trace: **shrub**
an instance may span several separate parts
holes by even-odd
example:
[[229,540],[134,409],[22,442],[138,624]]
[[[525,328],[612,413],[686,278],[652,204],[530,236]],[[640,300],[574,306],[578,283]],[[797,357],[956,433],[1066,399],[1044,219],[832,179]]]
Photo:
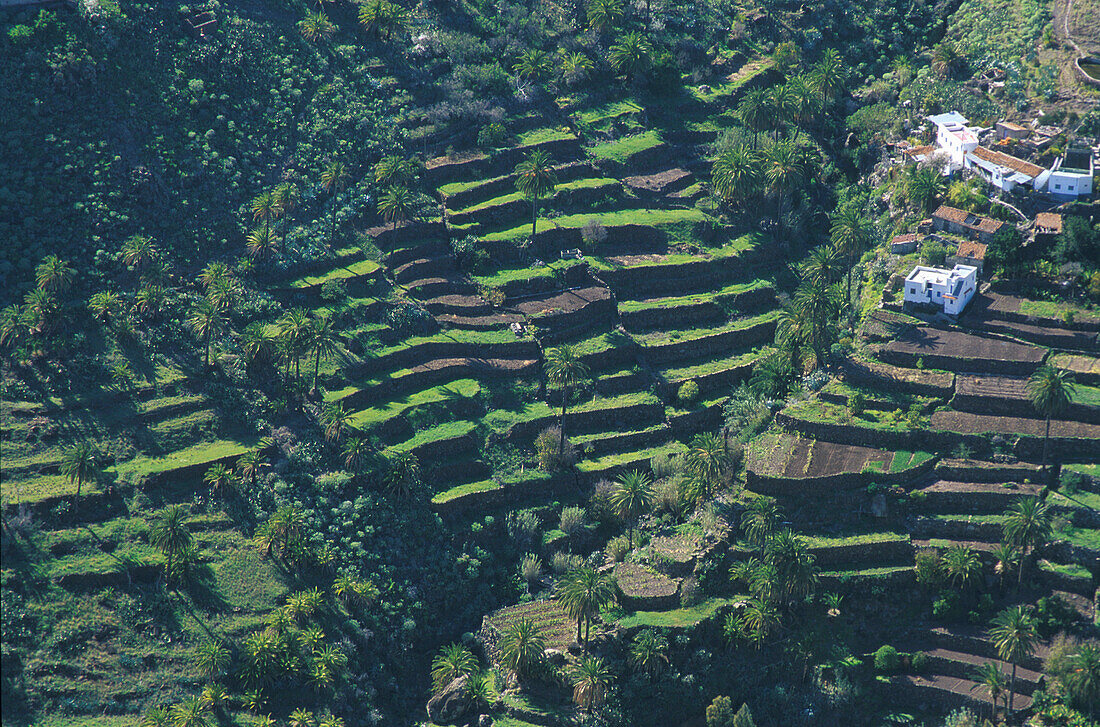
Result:
[[571,537],[575,536],[585,528],[585,511],[582,507],[571,506],[563,508],[560,518],[559,529]]
[[887,645],[883,645],[875,652],[874,659],[874,666],[875,670],[881,673],[894,673],[900,668],[900,657],[898,652],[893,646]]
[[921,257],[923,262],[928,265],[937,266],[941,266],[945,263],[947,251],[943,245],[935,241],[925,241],[921,248]]
[[684,579],[681,584],[680,593],[680,601],[681,607],[687,608],[696,605],[701,599],[701,591],[698,580],[692,577]]
[[341,279],[333,279],[322,284],[320,296],[323,301],[337,303],[345,301],[348,296],[345,280]]
[[496,148],[502,146],[506,136],[506,133],[503,125],[497,122],[493,122],[484,126],[479,132],[477,141],[479,146],[483,148]]
[[676,518],[680,518],[684,512],[685,506],[680,487],[679,478],[667,478],[657,482],[654,488],[653,508],[655,513],[667,513]]
[[520,573],[525,582],[529,584],[533,583],[539,579],[542,571],[542,565],[540,560],[537,555],[529,553],[522,558],[520,564]]
[[977,727],[980,723],[978,716],[971,710],[964,707],[956,710],[948,714],[944,722],[944,727]]
[[1063,470],[1061,474],[1060,482],[1062,490],[1071,495],[1075,494],[1084,487],[1087,481],[1087,477],[1082,473],[1070,470]]
[[911,664],[911,668],[912,672],[917,674],[925,672],[928,668],[929,656],[924,652],[917,652],[912,655]]
[[848,397],[848,409],[851,416],[858,417],[864,412],[866,405],[866,396],[861,392],[855,392]]
[[551,569],[555,574],[560,575],[577,569],[583,564],[583,560],[580,556],[559,551],[554,554],[551,559]]
[[535,445],[540,469],[547,472],[552,472],[571,468],[577,459],[574,446],[566,439],[562,442],[560,428],[554,426],[546,429],[536,438]]
[[681,406],[688,407],[694,404],[699,395],[699,388],[697,383],[693,380],[689,380],[682,384],[678,391],[677,397]]
[[509,513],[507,520],[507,527],[509,535],[519,547],[526,547],[536,540],[540,527],[539,519],[535,513],[527,510]]
[[682,469],[682,464],[679,458],[667,452],[661,452],[651,458],[650,465],[654,478],[658,480],[667,478],[679,473]]
[[952,457],[959,459],[970,459],[973,454],[973,450],[964,443],[960,443],[952,452]]
[[620,535],[610,540],[605,549],[605,553],[608,558],[614,562],[618,563],[623,561],[629,551],[629,544],[626,536]]
[[942,585],[944,578],[942,558],[938,550],[934,549],[925,549],[918,552],[915,558],[915,575],[917,582],[921,585],[932,588]]
[[608,235],[606,228],[598,219],[590,219],[584,225],[581,230],[581,237],[586,246],[590,247],[598,245],[604,242]]
[[614,487],[613,483],[608,480],[600,480],[595,486],[589,498],[587,509],[588,517],[591,521],[603,524],[609,524],[617,522],[619,518],[611,502],[611,497]]
[[734,715],[731,698],[727,696],[717,696],[705,710],[706,727],[732,727]]

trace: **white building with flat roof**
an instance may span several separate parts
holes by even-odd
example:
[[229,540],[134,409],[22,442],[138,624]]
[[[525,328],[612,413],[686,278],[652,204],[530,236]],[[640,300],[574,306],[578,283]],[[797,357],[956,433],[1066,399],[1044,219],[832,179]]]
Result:
[[956,111],[930,116],[926,119],[937,127],[936,143],[940,150],[947,155],[952,170],[957,170],[963,168],[966,155],[978,147],[978,139],[976,134],[968,125],[968,120]]
[[947,315],[960,315],[977,290],[977,268],[973,266],[956,264],[953,269],[936,268],[916,265],[905,280],[903,290],[904,302],[909,304],[941,307]]

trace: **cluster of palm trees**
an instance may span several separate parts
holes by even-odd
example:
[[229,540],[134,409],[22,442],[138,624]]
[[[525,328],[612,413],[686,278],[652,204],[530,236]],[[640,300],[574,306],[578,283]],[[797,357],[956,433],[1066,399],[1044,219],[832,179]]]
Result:
[[397,155],[386,155],[374,167],[374,180],[380,191],[377,204],[379,213],[385,221],[392,224],[394,231],[399,224],[416,218],[417,212],[420,205],[415,188],[415,182],[421,166],[413,159]]
[[256,320],[245,327],[240,336],[240,343],[245,363],[250,366],[259,365],[282,365],[285,379],[293,384],[296,391],[303,388],[301,366],[303,358],[313,365],[311,392],[318,390],[320,364],[339,353],[341,338],[335,327],[331,314],[313,313],[303,308],[294,308],[285,312],[272,327]]
[[64,294],[69,290],[75,280],[75,272],[69,263],[55,255],[45,257],[35,270],[36,287],[25,294],[23,305],[12,304],[0,311],[0,345],[15,350],[25,343],[43,341],[46,333],[54,328],[61,318]]
[[210,489],[212,496],[226,496],[236,491],[238,487],[254,487],[261,467],[265,464],[266,458],[264,453],[265,447],[261,446],[248,450],[238,457],[232,469],[224,463],[218,462],[208,468],[203,477],[203,481]]
[[746,541],[754,548],[754,554],[746,560],[734,564],[730,570],[731,580],[744,586],[749,597],[739,610],[730,614],[725,621],[724,629],[728,638],[747,640],[759,647],[780,627],[782,614],[791,609],[794,603],[814,594],[818,579],[818,569],[805,541],[788,529],[781,529],[782,513],[773,500],[761,497],[753,500],[742,515],[741,525]]
[[253,222],[257,224],[246,235],[246,248],[250,257],[261,260],[273,257],[284,248],[289,214],[299,205],[300,197],[297,186],[286,181],[259,194],[250,201],[249,208]]
[[[406,11],[399,5],[389,0],[363,0],[360,4],[357,15],[360,25],[377,40],[389,41],[406,27]],[[299,31],[306,40],[312,43],[329,40],[335,35],[337,28],[322,8],[308,13],[298,24]]]

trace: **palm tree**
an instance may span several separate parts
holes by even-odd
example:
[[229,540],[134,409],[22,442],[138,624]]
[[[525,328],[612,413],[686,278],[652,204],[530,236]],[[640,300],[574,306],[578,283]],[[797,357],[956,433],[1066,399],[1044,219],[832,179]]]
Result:
[[1100,646],[1094,643],[1084,643],[1076,654],[1070,657],[1069,664],[1070,671],[1065,678],[1066,685],[1075,703],[1084,703],[1086,716],[1096,716],[1097,701],[1100,701]]
[[993,619],[989,632],[1000,659],[1012,663],[1012,669],[1008,696],[1008,714],[1012,715],[1017,669],[1018,663],[1032,654],[1038,639],[1035,624],[1029,612],[1020,605],[1003,611]]
[[604,663],[601,658],[585,654],[581,656],[579,660],[569,668],[569,677],[573,687],[573,697],[576,704],[587,712],[591,711],[602,704],[610,688],[612,677],[610,670]]
[[415,178],[418,168],[417,163],[413,160],[392,153],[382,158],[374,167],[374,176],[376,184],[383,186],[390,186],[394,185],[409,186]]
[[792,99],[794,111],[794,120],[798,127],[804,130],[813,126],[820,111],[821,105],[821,99],[811,77],[803,74],[790,78],[786,83]]
[[1071,402],[1076,389],[1072,375],[1068,372],[1057,368],[1046,362],[1031,375],[1026,385],[1028,398],[1037,411],[1046,419],[1043,452],[1043,463],[1044,473],[1049,477],[1047,470],[1051,419],[1065,410]]
[[796,116],[798,103],[794,95],[793,90],[788,84],[772,86],[767,92],[767,107],[770,118],[770,125],[773,131],[774,140],[778,141],[780,131],[786,123],[793,122]]
[[668,640],[654,629],[643,629],[635,637],[630,647],[630,661],[636,671],[647,673],[652,678],[658,676],[668,662]]
[[1019,567],[1020,557],[1019,548],[1009,543],[1002,542],[996,546],[991,552],[994,562],[994,572],[1002,582],[1005,576],[1013,569]]
[[943,191],[944,185],[943,177],[931,167],[919,166],[910,167],[904,186],[905,195],[913,205],[923,212],[928,212],[932,205]]
[[798,268],[798,272],[802,280],[814,285],[820,285],[829,286],[838,278],[841,271],[843,270],[840,251],[836,245],[820,245],[811,251],[805,260],[801,262]]
[[387,455],[388,471],[385,477],[386,484],[392,492],[404,498],[411,497],[419,488],[421,484],[421,471],[419,459],[413,453],[405,451],[398,451]]
[[127,265],[139,270],[144,268],[158,258],[159,252],[152,237],[138,234],[126,239],[122,244],[121,250],[123,262]]
[[750,150],[740,144],[719,154],[713,162],[711,176],[715,192],[726,202],[745,202],[758,192],[761,180],[760,162]]
[[433,690],[437,693],[456,679],[463,676],[468,676],[478,670],[478,662],[475,656],[463,645],[456,643],[452,643],[443,647],[433,660],[431,667],[431,675]]
[[171,727],[172,723],[171,711],[166,707],[159,706],[148,709],[143,715],[139,723],[140,727]]
[[765,600],[754,598],[748,601],[737,620],[737,624],[741,633],[749,638],[755,645],[759,649],[767,638],[780,625],[780,615],[775,605]]
[[172,505],[158,512],[149,528],[149,542],[163,553],[168,560],[172,560],[189,548],[192,542],[192,535],[186,525],[187,511],[182,505]]
[[298,708],[290,713],[287,719],[289,727],[315,727],[316,721],[313,713],[302,708]]
[[144,285],[138,290],[135,300],[135,307],[138,313],[142,315],[147,315],[155,319],[158,316],[164,305],[167,294],[165,288],[159,285]]
[[991,720],[996,722],[998,702],[1007,692],[1007,681],[1000,667],[992,662],[986,662],[974,670],[972,677],[975,684],[971,687],[971,691],[979,687],[984,687],[989,690],[992,702]]
[[759,133],[768,129],[772,125],[768,105],[768,95],[766,89],[757,88],[749,90],[744,96],[737,107],[737,115],[743,125],[753,133],[753,148],[756,148]]
[[296,209],[300,200],[299,190],[295,184],[289,182],[285,182],[275,187],[271,193],[273,203],[276,211],[276,215],[282,219],[282,230],[280,236],[284,242],[286,236],[289,213]]
[[502,665],[513,672],[521,680],[533,676],[541,666],[546,646],[545,640],[534,620],[522,618],[508,624],[504,631],[498,644]]
[[775,569],[776,578],[775,595],[782,601],[788,601],[810,595],[817,584],[818,574],[814,556],[810,553],[806,541],[787,529],[771,534],[764,547],[765,561]]
[[513,66],[513,70],[520,79],[527,78],[537,83],[545,80],[549,75],[552,68],[552,57],[545,51],[538,49],[529,49],[521,53],[518,61]]
[[1018,576],[1018,589],[1022,584],[1029,555],[1037,548],[1047,541],[1051,533],[1052,525],[1052,518],[1049,506],[1036,498],[1026,498],[1018,501],[1006,511],[1002,525],[1005,542],[1022,549]]
[[590,0],[587,10],[587,18],[590,27],[598,33],[602,35],[617,26],[624,16],[624,12],[622,0]]
[[237,460],[235,464],[235,469],[238,476],[242,482],[246,481],[254,488],[259,470],[263,463],[263,453],[258,449],[251,449],[241,455]]
[[838,285],[825,285],[819,282],[806,281],[799,286],[792,301],[781,313],[777,328],[777,339],[789,345],[796,345],[812,350],[819,366],[825,365],[827,360],[826,353],[835,338],[835,325],[841,305],[841,293]]
[[276,338],[274,333],[269,329],[267,325],[259,321],[253,321],[242,331],[240,342],[246,365],[251,365],[257,362],[270,362],[274,359],[276,352]]
[[625,74],[627,82],[632,82],[638,75],[649,67],[651,60],[652,47],[645,36],[636,32],[628,32],[610,50],[609,61],[617,73]]
[[321,174],[321,182],[324,189],[332,196],[331,205],[331,213],[329,243],[331,248],[334,238],[338,198],[340,192],[345,188],[350,177],[347,167],[343,162],[335,160],[327,164]]
[[274,220],[278,214],[278,203],[275,197],[271,191],[266,191],[251,199],[250,206],[254,221],[259,221],[266,228],[271,228]]
[[191,310],[187,319],[187,324],[198,337],[204,341],[205,352],[204,357],[204,368],[210,368],[210,355],[213,342],[226,324],[225,311],[206,298],[198,302]]
[[358,471],[363,465],[370,450],[369,442],[363,438],[351,436],[346,441],[342,450],[344,466],[353,471]]
[[751,501],[741,518],[741,527],[750,543],[757,547],[763,546],[769,536],[778,526],[780,519],[780,510],[775,501],[764,497],[757,497]]
[[338,442],[343,438],[353,418],[353,412],[348,411],[339,403],[332,403],[325,407],[321,417],[324,428],[324,436],[327,441]]
[[566,410],[572,390],[579,385],[589,377],[589,369],[571,345],[563,345],[545,352],[545,371],[549,384],[562,388],[562,407],[559,419],[559,455],[564,451]]
[[391,222],[395,231],[399,222],[404,222],[413,216],[415,209],[415,196],[403,185],[393,185],[386,189],[378,201],[378,209],[386,222]]
[[650,473],[637,470],[632,470],[623,474],[614,485],[610,500],[612,505],[618,513],[628,524],[628,547],[633,548],[633,532],[636,519],[651,508],[653,502],[652,479]]
[[103,322],[108,325],[118,317],[122,306],[122,299],[118,294],[112,291],[103,291],[93,295],[89,300],[88,307],[94,318]]
[[684,457],[685,470],[698,480],[700,488],[699,497],[701,501],[709,500],[715,488],[721,484],[732,462],[724,442],[717,434],[706,432],[694,436]]
[[531,238],[533,242],[536,234],[538,207],[540,199],[553,194],[556,187],[556,177],[549,154],[541,150],[535,150],[516,166],[515,170],[517,177],[515,182],[517,190],[532,202],[532,233]]
[[932,69],[942,78],[946,78],[952,75],[962,63],[963,57],[955,44],[947,40],[943,40],[934,47],[931,62]]
[[327,360],[338,353],[340,337],[335,330],[331,316],[319,316],[313,320],[310,336],[310,343],[314,351],[315,363],[312,391],[316,393],[318,386],[319,366],[322,359]]
[[67,262],[55,255],[49,255],[35,268],[35,278],[37,287],[41,290],[53,294],[60,294],[67,290],[72,283],[75,276],[75,271]]
[[77,483],[77,488],[75,496],[78,504],[82,485],[86,482],[92,481],[97,477],[99,470],[97,461],[98,453],[94,446],[89,441],[80,441],[65,451],[60,467],[61,474],[69,479],[70,483]]
[[976,552],[972,549],[963,545],[955,545],[947,550],[943,556],[943,565],[948,578],[956,588],[966,588],[978,578],[981,572],[981,562]]
[[369,0],[359,8],[358,19],[365,30],[374,34],[377,39],[390,39],[395,32],[402,27],[404,19],[401,8],[388,0]]
[[[615,600],[615,584],[610,574],[602,574],[587,566],[582,566],[562,577],[555,585],[554,597],[561,605],[569,617],[577,620],[577,640],[586,646],[591,620],[597,616],[602,608]],[[585,624],[585,632],[582,639],[581,625]]]
[[213,494],[218,494],[224,492],[232,487],[234,480],[232,473],[226,465],[222,463],[216,463],[207,470],[203,478],[204,483],[210,487]]
[[846,289],[846,306],[851,303],[851,293],[852,271],[855,256],[860,254],[870,246],[873,234],[873,225],[855,205],[849,204],[841,207],[833,216],[830,233],[832,242],[839,252],[847,258]]
[[187,699],[171,708],[173,727],[208,727],[209,723],[206,716],[207,710],[206,704],[198,696]]
[[279,320],[277,324],[278,333],[288,352],[287,371],[289,377],[290,360],[293,359],[295,374],[295,381],[300,383],[300,357],[308,342],[312,325],[307,310],[300,308],[295,308],[286,312]]
[[593,68],[593,63],[583,52],[563,53],[562,60],[562,72],[567,84],[571,85],[576,84],[587,79]]
[[987,201],[978,188],[977,180],[963,180],[959,179],[951,183],[948,189],[947,198],[953,207],[973,212],[977,212]]
[[277,552],[280,558],[285,558],[291,548],[298,540],[306,523],[304,513],[293,505],[286,505],[279,508],[264,524],[259,530],[258,537],[261,542],[265,544],[267,555],[272,556]]
[[331,22],[326,14],[320,11],[308,13],[306,17],[298,23],[299,30],[305,39],[313,43],[319,40],[326,40],[336,33],[336,26]]
[[828,48],[823,54],[813,73],[813,81],[818,91],[826,102],[833,102],[846,87],[846,71],[842,60],[838,51],[833,48]]
[[36,288],[27,292],[24,297],[24,319],[28,322],[30,333],[43,333],[51,326],[58,311],[58,302],[56,293],[40,288]]
[[30,335],[31,329],[29,318],[21,307],[15,303],[4,308],[0,315],[0,346],[16,348]]
[[807,177],[807,172],[802,155],[797,146],[789,140],[785,139],[776,143],[764,153],[764,170],[763,175],[769,190],[777,199],[779,217],[781,218],[793,193],[803,184]]
[[248,234],[246,238],[246,245],[247,251],[250,257],[260,259],[265,259],[273,255],[278,248],[279,244],[278,238],[275,232],[271,227],[264,225],[264,226],[253,228]]

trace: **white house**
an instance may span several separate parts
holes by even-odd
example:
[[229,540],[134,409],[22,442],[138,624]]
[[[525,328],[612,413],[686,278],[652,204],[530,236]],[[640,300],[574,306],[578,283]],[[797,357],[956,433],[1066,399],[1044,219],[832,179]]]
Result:
[[968,120],[956,111],[927,117],[927,120],[934,124],[937,129],[936,145],[947,155],[952,170],[961,169],[964,165],[965,155],[978,147],[978,139],[974,131],[967,126]]
[[966,168],[973,170],[993,186],[1009,193],[1018,185],[1027,185],[1038,187],[1038,180],[1045,171],[1042,167],[1002,152],[992,150],[979,146],[964,155],[964,164]]
[[952,270],[920,266],[916,266],[906,278],[903,289],[904,301],[908,304],[942,306],[944,312],[949,315],[959,315],[973,296],[977,287],[977,268],[972,266],[956,264]]
[[1056,197],[1074,198],[1093,194],[1093,184],[1094,166],[1090,150],[1085,149],[1069,149],[1064,156],[1056,160],[1052,168],[1041,176],[1037,183],[1041,182],[1046,191]]

